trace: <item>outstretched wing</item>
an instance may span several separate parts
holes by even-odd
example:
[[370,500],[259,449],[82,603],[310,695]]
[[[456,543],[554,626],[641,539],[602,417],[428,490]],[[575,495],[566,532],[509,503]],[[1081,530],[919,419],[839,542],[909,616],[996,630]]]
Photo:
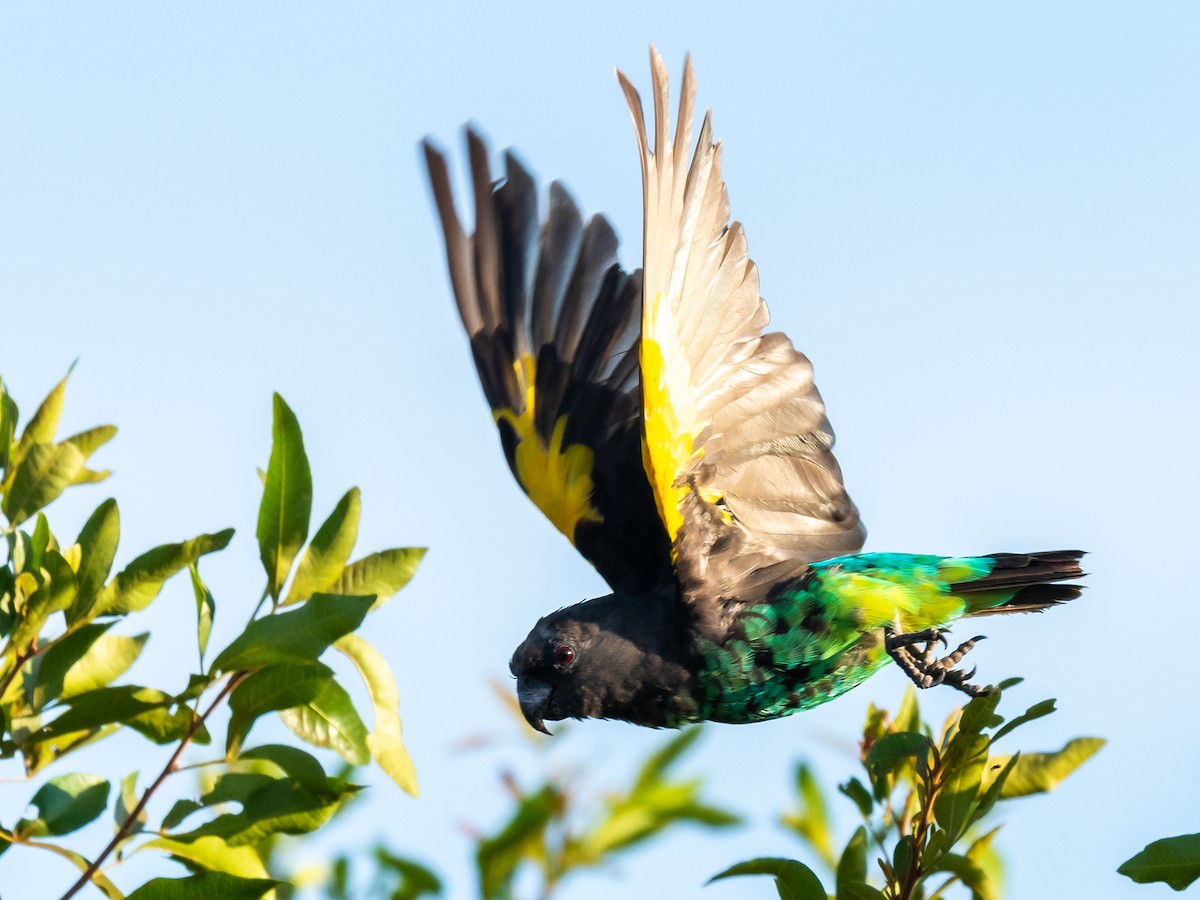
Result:
[[637,350],[640,304],[640,274],[623,272],[616,260],[617,237],[605,219],[597,215],[584,225],[579,211],[561,184],[551,183],[547,219],[539,223],[537,190],[530,175],[510,153],[505,156],[505,178],[493,184],[485,142],[470,129],[467,136],[475,203],[475,233],[468,237],[457,216],[445,157],[426,141],[424,148],[431,182],[444,232],[451,282],[487,401],[490,405],[508,463],[521,488],[615,590],[641,592],[671,577],[669,540],[658,517],[641,460],[641,408]]
[[640,347],[645,423],[643,457],[658,509],[673,543],[675,566],[686,601],[692,604],[703,629],[719,635],[739,604],[760,598],[771,584],[811,561],[860,550],[866,535],[831,450],[835,440],[807,360],[782,333],[762,334],[769,320],[741,223],[731,222],[726,189],[720,173],[720,147],[712,138],[711,113],[705,115],[695,151],[689,163],[695,87],[690,60],[686,62],[674,140],[669,133],[668,78],[662,58],[652,47],[654,146],[650,146],[640,96],[623,74],[617,72],[630,105],[641,154],[645,209],[642,337]]

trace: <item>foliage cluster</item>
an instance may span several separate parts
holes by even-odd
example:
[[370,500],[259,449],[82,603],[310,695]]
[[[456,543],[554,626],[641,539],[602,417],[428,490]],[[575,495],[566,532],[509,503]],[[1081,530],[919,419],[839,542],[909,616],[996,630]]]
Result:
[[[256,898],[277,887],[264,862],[273,835],[309,833],[327,821],[360,787],[343,778],[330,776],[316,757],[295,745],[247,745],[249,734],[261,716],[275,711],[295,736],[359,766],[373,759],[403,790],[416,794],[415,772],[401,739],[397,688],[385,660],[355,632],[369,612],[407,583],[425,551],[418,548],[392,549],[350,561],[359,523],[360,492],[351,488],[309,541],[312,482],[299,424],[285,402],[276,394],[270,460],[265,473],[256,533],[267,580],[262,596],[242,632],[204,664],[217,603],[199,573],[200,559],[225,548],[234,535],[231,528],[150,549],[113,574],[120,530],[119,506],[109,498],[96,507],[72,544],[59,540],[43,510],[71,486],[102,481],[109,473],[88,468],[89,457],[117,432],[108,424],[56,441],[67,385],[64,377],[17,434],[19,408],[0,381],[0,497],[6,557],[0,583],[0,759],[19,761],[25,780],[41,780],[27,802],[33,814],[0,827],[0,854],[33,848],[59,855],[81,871],[65,898],[91,883],[112,900],[126,896],[110,877],[112,868],[139,853],[164,854],[188,869],[183,878],[154,878],[127,895],[133,900],[197,897]],[[153,603],[169,578],[188,571],[196,606],[196,663],[167,688],[122,681],[151,636],[116,629]],[[160,771],[147,782],[131,771],[116,782],[86,771],[57,774],[65,758],[120,731],[171,749]],[[331,647],[345,656],[361,674],[373,707],[374,727],[369,731],[346,690],[321,658]],[[100,818],[110,808],[114,832],[103,848],[84,856],[60,840]],[[184,764],[185,750],[213,742],[214,713],[229,710],[222,749],[212,761]],[[201,772],[201,790],[180,798],[155,822],[148,803],[168,786],[190,792],[196,778],[172,779],[182,769]]]

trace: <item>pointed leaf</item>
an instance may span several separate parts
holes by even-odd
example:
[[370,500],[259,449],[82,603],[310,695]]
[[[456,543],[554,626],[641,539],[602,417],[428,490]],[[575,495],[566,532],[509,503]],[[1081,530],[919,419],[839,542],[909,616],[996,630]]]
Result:
[[[91,867],[90,861],[79,853],[51,843],[44,842],[39,845],[39,849],[43,849],[52,852],[69,861],[82,872],[88,872]],[[127,900],[126,895],[115,886],[102,872],[96,871],[90,877],[91,884],[97,888],[109,900]]]
[[854,884],[865,883],[867,876],[866,851],[867,847],[867,834],[864,826],[859,826],[847,844],[836,866],[836,883],[838,900],[845,900],[845,896]]
[[267,593],[277,601],[296,554],[303,545],[308,533],[312,499],[311,473],[298,421],[281,396],[274,394],[272,446],[258,519],[256,535],[260,546],[260,555],[268,577]]
[[964,856],[956,854],[945,854],[938,863],[937,871],[949,872],[957,876],[967,888],[971,890],[973,900],[997,900],[997,894],[995,888],[984,871],[978,864]]
[[14,454],[17,461],[35,444],[47,444],[53,442],[64,407],[66,385],[71,373],[70,368],[67,374],[49,393],[26,425]]
[[197,610],[197,642],[200,665],[203,669],[203,662],[215,614],[215,600],[199,575],[197,566],[194,562],[189,569]]
[[157,597],[167,579],[195,563],[201,556],[224,549],[234,534],[233,528],[211,534],[204,534],[182,543],[161,545],[136,558],[99,592],[94,604],[86,614],[91,617],[122,615],[145,608]]
[[83,431],[65,439],[62,443],[68,443],[76,447],[86,459],[92,455],[98,448],[112,439],[116,434],[118,430],[114,425],[102,425]]
[[376,599],[373,609],[379,606],[409,582],[426,552],[426,548],[398,548],[371,554],[348,565],[329,589],[330,593],[360,596],[373,594]]
[[401,720],[398,713],[399,693],[393,674],[383,656],[366,641],[357,635],[349,634],[336,641],[335,647],[351,660],[360,673],[368,689],[374,712],[374,728],[367,738],[367,748],[382,770],[403,790],[415,798],[419,793],[415,768],[402,740]]
[[22,837],[39,837],[64,835],[83,827],[101,815],[106,810],[110,783],[100,776],[76,773],[52,778],[38,790],[29,802],[37,809],[38,817],[32,820],[20,819],[14,831]]
[[9,646],[17,650],[24,649],[37,638],[51,615],[65,610],[70,606],[76,595],[75,573],[57,550],[45,550],[42,561],[43,581],[27,600],[24,614],[13,629],[9,638]]
[[853,801],[864,819],[870,816],[874,805],[874,801],[870,793],[862,783],[855,777],[846,782],[838,785],[838,791]]
[[782,819],[783,824],[808,841],[823,862],[831,868],[836,866],[832,840],[832,834],[825,802],[818,785],[807,765],[802,764],[797,767],[797,791],[801,806],[797,812],[784,815]]
[[[1102,748],[1106,742],[1103,738],[1077,738],[1068,742],[1061,750],[1049,753],[1022,753],[1000,792],[1001,799],[1007,799],[1051,791],[1063,780]],[[992,764],[1007,762],[1005,758],[992,758]]]
[[[322,525],[302,555],[283,605],[299,602],[318,592],[327,592],[343,572],[356,541],[361,509],[359,488],[353,488],[342,497],[329,517]],[[368,590],[337,592],[364,595],[374,592]]]
[[313,701],[280,712],[281,719],[298,737],[313,745],[334,750],[351,765],[365,765],[370,759],[367,738],[367,731],[348,694],[335,680],[329,679],[324,685],[320,694]]
[[1122,864],[1117,871],[1137,883],[1163,882],[1178,892],[1183,890],[1200,878],[1200,834],[1190,834],[1161,839],[1150,843],[1140,852]]
[[295,610],[271,615],[252,621],[241,635],[220,653],[211,666],[212,672],[244,670],[285,663],[308,663],[316,660],[333,641],[358,628],[371,606],[372,598],[317,594],[307,603]]
[[[136,782],[139,774],[135,771],[128,774],[120,783],[120,791],[114,805],[114,829],[119,831],[130,818],[140,799],[136,791]],[[144,829],[147,819],[146,811],[143,807],[138,813],[133,823],[126,829],[127,839],[139,833]]]
[[1026,712],[1006,723],[993,734],[991,739],[993,743],[1000,738],[1020,726],[1034,720],[1055,712],[1055,699],[1047,699],[1033,705]]
[[[946,831],[952,844],[966,831],[973,820],[972,814],[980,793],[987,755],[988,739],[980,734],[971,735],[961,732],[955,739],[964,749],[957,754],[954,767],[934,800],[933,811],[938,825]],[[969,737],[974,739],[969,747],[965,742]]]
[[124,685],[116,687],[105,687],[79,694],[71,699],[69,708],[33,736],[38,741],[93,728],[110,723],[128,722],[135,717],[152,710],[167,708],[176,702],[173,696],[154,689],[132,685]]
[[109,498],[99,505],[89,518],[81,531],[77,542],[81,552],[81,560],[76,574],[77,584],[76,600],[68,614],[68,622],[74,622],[89,608],[107,580],[117,550],[120,526],[118,507],[115,500]]
[[808,867],[798,861],[778,858],[758,858],[736,864],[712,877],[709,883],[729,877],[745,875],[775,875],[778,894],[782,900],[827,900],[828,896],[816,874]]
[[698,727],[690,727],[682,730],[649,756],[641,768],[632,790],[637,793],[661,780],[667,771],[696,741],[702,733],[702,729]]
[[335,797],[345,793],[346,784],[342,779],[330,778],[325,772],[319,761],[312,755],[298,748],[277,744],[268,744],[243,751],[240,760],[266,760],[277,766],[288,776],[317,796]]
[[15,448],[13,442],[17,422],[19,414],[17,404],[7,392],[2,380],[0,378],[0,470],[8,470],[10,454]]

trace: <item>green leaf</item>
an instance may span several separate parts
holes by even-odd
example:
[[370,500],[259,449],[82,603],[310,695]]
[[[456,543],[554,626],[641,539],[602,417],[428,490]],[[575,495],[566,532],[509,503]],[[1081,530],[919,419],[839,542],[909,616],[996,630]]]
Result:
[[[318,530],[301,557],[283,605],[301,602],[317,592],[327,592],[343,572],[356,541],[361,509],[359,488],[352,488],[340,500],[331,514]],[[362,595],[374,592],[365,590],[337,592]]]
[[295,610],[271,615],[252,621],[241,635],[219,654],[211,668],[213,672],[251,669],[283,663],[305,663],[315,661],[332,642],[358,628],[371,606],[372,598],[316,594],[308,602]]
[[[128,774],[120,783],[120,791],[114,805],[114,830],[119,831],[130,818],[140,799],[136,790],[136,784],[138,772],[134,771]],[[127,829],[126,840],[142,831],[147,821],[147,814],[144,807],[138,813],[132,824]]]
[[988,761],[984,774],[983,782],[986,787],[977,807],[975,816],[977,820],[986,815],[1000,798],[1005,785],[1020,757],[1019,753],[1010,757],[1002,758],[991,757]]
[[[987,754],[988,740],[984,735],[960,732],[954,740],[962,742],[958,746],[967,748],[956,754],[954,766],[933,803],[934,816],[939,826],[947,832],[951,843],[958,840],[972,822],[976,801],[980,793]],[[967,738],[974,738],[969,746],[965,742]]]
[[[1049,753],[1022,753],[1001,790],[1000,799],[1007,799],[1051,791],[1062,781],[1096,753],[1106,742],[1103,738],[1073,738],[1061,750]],[[991,759],[993,765],[1007,761],[1005,757]]]
[[971,699],[963,709],[958,725],[958,734],[968,738],[981,734],[984,728],[991,727],[998,723],[995,711],[1001,697],[1001,691],[993,690],[988,693]]
[[782,900],[827,900],[828,896],[818,877],[810,868],[795,860],[763,857],[738,863],[712,877],[708,883],[730,877],[748,875],[771,875],[775,877],[778,894]]
[[[82,872],[87,872],[91,867],[91,862],[80,854],[76,852],[52,843],[44,842],[39,845],[39,849],[50,851],[69,861]],[[108,900],[127,900],[126,895],[121,891],[101,872],[97,871],[92,873],[90,877],[91,884],[101,891]]]
[[19,413],[17,404],[8,393],[1,378],[0,380],[0,470],[6,470],[9,464],[10,452],[16,448],[12,445]]
[[227,529],[211,534],[203,534],[185,542],[159,546],[137,557],[100,591],[93,606],[85,615],[92,617],[126,614],[143,609],[157,597],[167,579],[194,564],[201,556],[224,549],[233,537],[234,529]]
[[77,542],[81,549],[81,561],[76,575],[77,587],[76,600],[67,616],[69,622],[75,622],[90,608],[108,577],[117,550],[120,526],[119,511],[115,500],[109,498],[99,505],[89,518],[81,531]]
[[391,900],[416,900],[427,895],[440,896],[443,889],[441,881],[436,874],[426,867],[413,861],[393,854],[383,847],[375,847],[374,856],[381,870],[396,872],[401,882]]
[[30,446],[11,475],[0,507],[13,525],[17,525],[58,498],[84,469],[85,457],[71,444],[37,443]]
[[174,828],[194,812],[204,808],[204,804],[185,798],[176,801],[162,821],[161,830],[168,830]]
[[113,723],[131,723],[134,718],[150,710],[162,709],[172,705],[176,702],[173,696],[154,689],[132,685],[124,685],[115,687],[105,687],[79,694],[70,699],[70,708],[40,730],[34,737],[40,741]]
[[219,836],[209,835],[188,842],[161,837],[146,843],[142,849],[156,849],[167,853],[178,860],[193,864],[205,870],[225,873],[243,878],[266,878],[269,874],[261,858],[252,846],[230,846]]
[[544,842],[543,838],[548,824],[563,810],[564,798],[553,784],[545,784],[538,791],[521,797],[511,818],[495,836],[482,838],[477,842],[476,863],[480,878],[480,894],[489,898],[508,897],[511,893],[511,883],[521,861],[527,854],[537,856]]
[[179,879],[158,877],[151,880],[127,896],[126,900],[211,900],[218,897],[222,900],[256,900],[283,883],[269,879],[246,879],[222,872],[209,871]]
[[402,789],[415,798],[419,793],[415,767],[402,741],[401,721],[398,713],[399,693],[393,674],[383,656],[365,640],[352,633],[337,640],[335,647],[350,659],[361,675],[371,698],[374,715],[374,728],[367,738],[367,748],[382,770]]
[[1000,738],[1020,726],[1034,720],[1055,712],[1056,699],[1047,699],[1033,705],[1024,713],[1005,724],[992,735],[991,739],[993,743]]
[[983,870],[978,864],[964,856],[956,854],[945,854],[939,862],[936,871],[943,871],[956,875],[965,886],[971,891],[973,900],[997,900],[997,894],[994,887]]
[[203,669],[203,662],[215,614],[215,599],[200,577],[197,566],[194,562],[189,568],[189,572],[193,588],[197,611],[197,642],[200,665]]
[[796,778],[796,788],[801,808],[796,812],[783,815],[782,820],[784,825],[806,840],[820,857],[830,868],[834,868],[836,864],[827,809],[820,789],[808,766],[801,764],[797,767]]
[[854,802],[860,813],[865,818],[870,817],[874,805],[874,801],[870,793],[858,778],[851,778],[846,782],[838,785],[838,791]]
[[38,817],[32,820],[22,818],[16,825],[15,833],[23,838],[65,835],[85,826],[101,815],[106,808],[110,786],[108,780],[96,775],[76,773],[52,778],[38,790],[29,802],[37,809]]
[[1200,877],[1200,834],[1188,834],[1157,840],[1149,844],[1140,852],[1122,864],[1117,871],[1137,883],[1163,882],[1177,891],[1182,891]]
[[312,494],[311,473],[298,421],[281,396],[275,393],[273,410],[272,448],[259,513],[256,533],[260,548],[260,556],[267,574],[267,593],[277,601],[295,557],[307,538],[311,512]]
[[44,444],[53,442],[64,407],[66,385],[74,365],[73,363],[67,374],[49,393],[26,425],[14,454],[14,458],[18,461],[34,444]]
[[72,699],[77,696],[108,685],[125,672],[136,661],[149,638],[148,632],[130,636],[104,634],[96,641],[76,664],[67,671],[63,685],[62,699]]
[[933,748],[931,741],[924,735],[916,732],[900,732],[885,735],[875,742],[868,753],[866,761],[866,767],[875,788],[874,796],[881,800],[891,789],[890,777],[900,765],[909,759],[924,760]]
[[902,882],[906,879],[912,868],[916,855],[916,841],[912,835],[902,835],[893,849],[892,865],[898,879]]
[[641,768],[631,791],[637,792],[661,780],[671,765],[685,753],[700,736],[702,732],[701,727],[689,727],[682,730],[649,756]]
[[328,777],[319,761],[309,753],[298,748],[279,744],[269,744],[246,750],[240,755],[242,760],[264,760],[272,763],[296,782],[318,796],[335,797],[345,793],[347,786],[345,780]]
[[256,720],[263,714],[309,703],[318,697],[326,683],[332,679],[332,670],[319,663],[312,662],[303,664],[280,664],[255,671],[238,684],[229,697],[231,715],[227,731],[226,754],[229,758],[235,756]]
[[348,565],[329,589],[330,593],[360,596],[372,595],[376,598],[373,609],[379,606],[409,582],[426,552],[426,548],[398,548],[371,554]]
[[275,833],[302,834],[315,831],[331,818],[341,804],[358,790],[357,786],[346,785],[340,794],[332,798],[316,794],[288,778],[275,779],[261,778],[246,781],[255,788],[243,796],[241,812],[224,814],[188,833],[171,836],[177,841],[188,842],[207,836],[218,836],[234,847],[253,845]]
[[35,592],[28,597],[24,614],[13,629],[9,638],[9,646],[17,650],[25,648],[37,638],[51,615],[65,610],[70,606],[76,595],[75,575],[69,564],[58,551],[47,549],[43,555],[42,568],[44,579]]
[[839,887],[836,900],[886,900],[885,895],[877,889],[864,882],[852,882]]
[[867,876],[866,851],[867,847],[867,834],[865,826],[858,826],[846,846],[836,866],[836,884],[838,900],[844,900],[852,885],[865,883]]
[[312,702],[280,711],[281,720],[299,737],[312,745],[334,750],[351,765],[365,765],[370,759],[367,731],[348,694],[336,681],[331,678],[325,682],[319,695]]

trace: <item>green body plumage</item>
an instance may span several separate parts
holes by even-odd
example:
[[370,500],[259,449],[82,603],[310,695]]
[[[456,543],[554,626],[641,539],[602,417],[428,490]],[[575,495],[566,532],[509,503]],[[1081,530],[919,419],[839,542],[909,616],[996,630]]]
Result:
[[[739,617],[734,636],[720,644],[697,638],[699,703],[694,717],[736,724],[774,718],[819,705],[860,684],[890,660],[884,645],[885,627],[903,633],[943,626],[965,616],[1003,610],[1023,589],[1020,583],[1004,586],[1004,579],[990,579],[1001,557],[947,557],[893,553],[870,553],[833,558],[812,564],[806,575],[778,587],[765,602],[748,607]],[[1036,600],[1019,609],[1043,608]]]

